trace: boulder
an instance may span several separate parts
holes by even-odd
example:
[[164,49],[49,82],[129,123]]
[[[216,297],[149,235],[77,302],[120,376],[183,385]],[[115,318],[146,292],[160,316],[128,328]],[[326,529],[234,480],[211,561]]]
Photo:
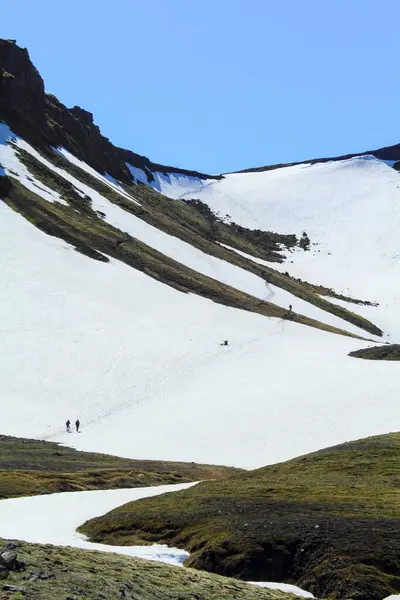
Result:
[[7,551],[3,551],[0,555],[0,563],[4,566],[9,570],[14,570],[18,568],[17,553],[13,550],[5,550]]

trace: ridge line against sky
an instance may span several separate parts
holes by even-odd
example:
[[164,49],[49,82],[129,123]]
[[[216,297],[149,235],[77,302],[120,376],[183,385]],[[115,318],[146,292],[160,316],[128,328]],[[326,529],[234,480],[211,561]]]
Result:
[[337,1],[332,6],[315,0],[290,1],[278,6],[270,0],[205,0],[189,3],[184,0],[149,0],[145,4],[136,0],[118,0],[100,5],[93,0],[51,3],[47,0],[16,0],[4,2],[0,27],[0,37],[14,39],[29,51],[32,60],[44,79],[46,88],[68,106],[78,105],[91,112],[104,135],[116,145],[130,149],[157,162],[209,173],[230,172],[263,165],[298,161],[365,151],[400,142],[396,116],[400,98],[400,82],[393,64],[400,48],[397,25],[400,14],[400,4],[393,0],[387,0],[384,11],[373,0]]

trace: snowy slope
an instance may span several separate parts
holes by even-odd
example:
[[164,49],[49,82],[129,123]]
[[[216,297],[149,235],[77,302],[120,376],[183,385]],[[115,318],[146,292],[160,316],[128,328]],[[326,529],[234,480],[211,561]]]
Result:
[[[5,400],[0,427],[0,433],[56,440],[84,449],[102,451],[129,457],[200,461],[257,467],[351,439],[399,429],[400,417],[397,410],[396,365],[350,359],[346,353],[362,346],[360,342],[283,321],[224,307],[190,294],[185,295],[115,260],[105,265],[77,253],[63,241],[46,235],[0,202],[0,309],[1,347],[0,376]],[[356,307],[393,336],[400,332],[395,308],[398,262],[392,256],[398,241],[389,227],[397,224],[398,173],[374,159],[284,169],[267,173],[228,175],[221,182],[170,177],[177,195],[179,185],[200,186],[203,197],[213,207],[229,211],[234,220],[253,226],[299,233],[304,226],[315,245],[312,252],[295,251],[281,268],[318,283],[349,285],[350,295],[381,301],[380,307]],[[52,165],[24,141],[14,136],[14,147],[6,143],[12,133],[5,126],[1,126],[0,159],[3,170],[49,202],[59,201],[59,195],[31,177],[17,157],[17,145],[74,185],[79,193],[89,195],[96,210],[101,210],[110,223],[188,267],[258,297],[332,324],[360,333],[358,329],[298,299],[249,272],[204,253],[186,243],[155,228],[117,206],[61,168]],[[101,175],[63,149],[56,151],[127,198],[127,193],[109,176]],[[64,422],[79,417],[84,431],[81,435],[64,433]],[[229,347],[219,346],[222,339],[229,339]],[[380,189],[381,203],[373,202]]]
[[184,182],[179,186],[176,180],[162,191],[171,197],[199,198],[222,216],[228,213],[233,221],[248,227],[300,235],[305,230],[314,244],[310,253],[299,249],[289,254],[287,262],[273,267],[311,282],[334,288],[336,292],[380,303],[380,308],[356,307],[356,311],[372,320],[396,341],[400,339],[400,323],[397,317],[400,296],[398,284],[400,277],[400,174],[384,162],[368,156],[342,161],[334,161],[322,164],[293,166],[265,172],[228,174],[222,180],[199,186],[197,190],[187,192]]
[[150,182],[147,173],[141,169],[133,166],[128,163],[125,163],[131,174],[135,183],[139,182],[150,186],[154,189],[167,196],[173,198],[178,198],[189,193],[196,192],[203,187],[207,187],[210,183],[216,181],[213,179],[203,179],[199,177],[192,176],[176,173],[165,174],[158,171],[149,172],[149,176],[153,178]]
[[[360,342],[305,327],[218,305],[193,295],[184,295],[119,262],[102,263],[86,258],[58,239],[48,236],[0,202],[0,242],[3,254],[0,268],[1,377],[3,405],[0,433],[56,440],[84,449],[138,458],[155,458],[231,464],[247,467],[257,467],[340,442],[399,429],[397,363],[378,363],[348,358],[347,352],[363,346]],[[81,418],[83,434],[64,434],[65,420]],[[220,347],[221,339],[229,339],[230,347]]]
[[[116,227],[180,263],[202,274],[263,300],[267,300],[286,308],[292,303],[296,312],[350,332],[365,337],[365,331],[304,301],[298,299],[291,294],[272,285],[266,284],[265,280],[243,269],[205,253],[178,238],[163,232],[111,202],[97,191],[79,180],[63,169],[55,166],[35,150],[32,146],[13,134],[6,125],[0,125],[0,134],[4,143],[0,143],[0,161],[8,175],[19,174],[18,180],[25,186],[47,200],[53,201],[61,198],[54,192],[51,198],[52,191],[33,180],[25,166],[18,158],[17,149],[21,148],[52,171],[56,173],[72,184],[78,192],[91,198],[93,208],[103,214],[106,221]],[[102,175],[61,147],[57,152],[71,162],[136,204],[139,204],[134,197],[128,194],[115,182]],[[9,139],[13,139],[13,146],[6,143]]]

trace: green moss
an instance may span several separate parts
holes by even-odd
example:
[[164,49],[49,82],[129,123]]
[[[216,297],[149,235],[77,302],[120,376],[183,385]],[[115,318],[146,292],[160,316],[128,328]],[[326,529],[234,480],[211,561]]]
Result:
[[[135,600],[289,600],[296,596],[278,591],[264,589],[223,577],[167,565],[114,554],[51,546],[22,543],[18,549],[18,557],[27,564],[26,571],[11,573],[7,581],[9,584],[23,587],[29,600],[61,600],[68,597],[90,600],[108,600],[125,597]],[[34,571],[44,573],[49,579],[30,579],[29,574]],[[0,540],[1,545],[5,544],[4,540]],[[10,599],[10,595],[4,597]]]
[[139,487],[195,481],[206,479],[217,479],[227,476],[238,470],[231,468],[191,463],[131,460],[97,453],[79,452],[71,448],[62,447],[54,443],[0,436],[0,499],[13,497],[45,494],[54,492]]
[[[94,541],[117,544],[164,542],[188,549],[191,554],[187,564],[194,567],[246,579],[282,580],[296,583],[320,596],[337,593],[337,598],[352,597],[382,600],[381,589],[389,596],[396,586],[393,577],[400,573],[400,535],[399,530],[400,508],[400,433],[369,438],[337,446],[276,465],[235,475],[219,482],[206,482],[184,491],[128,504],[84,524],[80,529]],[[366,571],[368,566],[369,575],[368,592],[356,573]]]
[[348,356],[359,358],[371,360],[399,361],[400,361],[400,344],[393,344],[391,345],[386,345],[367,348],[351,352]]
[[2,68],[1,76],[5,79],[14,79],[15,77],[14,75],[10,73],[3,69]]
[[70,206],[86,215],[93,217],[98,216],[92,208],[92,203],[90,197],[81,195],[74,185],[53,171],[49,169],[42,163],[26,151],[16,146],[17,154],[22,163],[27,167],[34,177],[59,194],[63,200],[67,202]]

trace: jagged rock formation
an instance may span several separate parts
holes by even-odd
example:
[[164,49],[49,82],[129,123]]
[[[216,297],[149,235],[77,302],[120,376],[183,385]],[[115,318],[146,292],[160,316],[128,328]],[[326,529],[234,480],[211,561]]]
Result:
[[37,147],[49,145],[64,147],[102,173],[106,172],[125,183],[132,183],[132,178],[124,162],[129,162],[132,166],[144,169],[150,182],[153,178],[152,171],[159,171],[165,174],[172,172],[207,179],[213,178],[220,179],[220,175],[214,177],[192,171],[164,166],[151,162],[148,158],[117,147],[101,134],[100,130],[94,122],[92,113],[77,106],[69,109],[58,100],[54,95],[45,93],[43,80],[31,61],[27,50],[19,47],[14,40],[0,40],[0,120],[5,120],[14,132]]
[[[125,149],[114,146],[109,139],[102,135],[98,126],[94,124],[93,114],[77,106],[69,109],[54,96],[45,92],[43,80],[38,71],[32,63],[27,50],[18,46],[14,40],[0,40],[0,120],[5,120],[14,132],[36,146],[50,145],[63,146],[100,172],[106,172],[125,183],[131,183],[132,178],[124,162],[142,169],[147,175],[149,182],[153,181],[153,171],[158,171],[165,174],[174,173],[206,179],[221,179],[222,175],[213,176],[189,170],[157,164],[146,157]],[[356,154],[350,154],[337,157],[312,159],[304,162],[311,164],[333,160],[345,160],[356,156],[371,155],[382,160],[400,161],[400,144]],[[253,172],[270,170],[302,163],[292,163],[258,167],[244,170],[239,172]]]

